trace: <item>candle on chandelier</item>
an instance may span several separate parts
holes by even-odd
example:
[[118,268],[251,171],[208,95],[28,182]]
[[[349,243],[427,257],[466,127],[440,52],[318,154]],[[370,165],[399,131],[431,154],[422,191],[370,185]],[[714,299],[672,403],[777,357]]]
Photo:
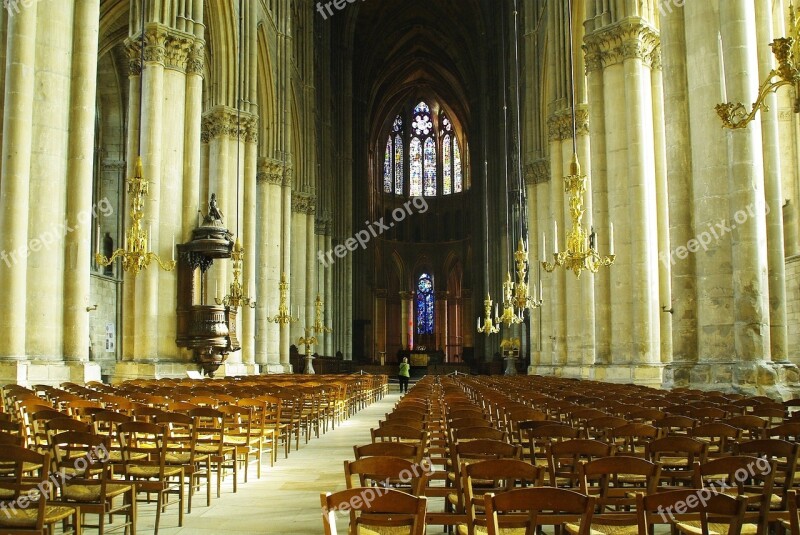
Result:
[[101,245],[100,241],[101,233],[99,221],[96,226],[96,252],[98,255],[101,251]]
[[553,250],[554,254],[558,253],[559,248],[558,247],[558,228],[557,221],[554,220],[554,238],[553,243],[554,241]]
[[610,255],[614,255],[614,230],[613,223],[610,223],[609,232],[610,251],[609,253]]
[[173,232],[172,239],[172,244],[171,251],[172,255],[171,258],[174,263],[175,259],[175,235]]
[[542,231],[542,261],[546,260],[546,233]]
[[480,318],[477,318],[477,329],[480,330],[481,330],[481,323]]

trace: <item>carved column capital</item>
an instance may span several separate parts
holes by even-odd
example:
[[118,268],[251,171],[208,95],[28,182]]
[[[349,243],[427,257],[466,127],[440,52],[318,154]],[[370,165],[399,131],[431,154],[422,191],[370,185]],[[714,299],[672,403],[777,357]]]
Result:
[[[658,31],[643,19],[636,17],[629,17],[619,22],[589,34],[584,39],[583,48],[586,54],[586,72],[602,69],[610,65],[621,63],[628,59],[641,59],[647,65],[651,67],[654,63],[654,52],[660,48],[660,37]],[[660,56],[657,63],[660,67]]]
[[141,49],[140,42],[136,40],[126,39],[125,43],[125,47],[128,58],[129,66],[129,77],[135,77],[140,75],[142,67],[141,62]]
[[546,158],[540,158],[526,165],[525,172],[526,185],[534,185],[544,183],[550,181],[550,161]]
[[270,158],[263,157],[259,159],[258,166],[258,175],[261,181],[279,186],[282,185],[283,171],[283,162]]
[[306,193],[294,192],[292,195],[292,207],[291,205],[292,212],[297,213],[312,215],[315,213],[316,205],[316,201],[315,197]]
[[146,63],[155,63],[164,65],[166,60],[166,42],[168,33],[166,28],[156,24],[151,24],[145,28],[145,38],[144,59]]
[[[548,136],[550,141],[558,141],[572,139],[572,116],[571,109],[567,108],[554,113],[548,119]],[[589,131],[589,120],[588,109],[586,105],[578,105],[575,113],[576,117],[577,135],[588,135]]]
[[411,300],[414,298],[415,292],[413,291],[400,291],[399,293],[401,300]]
[[205,65],[205,43],[200,40],[196,40],[192,46],[189,52],[186,64],[186,73],[196,75],[203,76]]
[[187,62],[192,49],[193,41],[186,36],[169,32],[166,37],[164,45],[164,58],[165,68],[185,73],[187,69]]

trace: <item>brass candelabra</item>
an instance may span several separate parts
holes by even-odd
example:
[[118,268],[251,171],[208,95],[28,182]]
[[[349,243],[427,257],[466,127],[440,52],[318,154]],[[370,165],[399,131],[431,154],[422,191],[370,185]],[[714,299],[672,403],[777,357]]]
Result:
[[232,308],[236,308],[248,306],[252,309],[256,307],[256,301],[254,297],[249,297],[245,294],[244,289],[240,281],[244,255],[244,249],[237,237],[231,256],[233,266],[233,280],[230,285],[228,294],[222,298],[215,298],[216,304],[228,306]]
[[316,333],[331,333],[333,330],[324,324],[324,316],[323,318],[324,304],[319,293],[315,300],[315,321],[311,329]]
[[146,232],[142,227],[142,223],[144,203],[149,190],[149,182],[143,178],[143,168],[140,155],[136,160],[134,168],[134,176],[126,180],[127,186],[126,190],[130,200],[131,227],[125,231],[123,247],[115,250],[110,258],[97,251],[95,261],[99,266],[107,267],[120,258],[124,272],[129,272],[135,277],[140,271],[147,269],[153,259],[164,271],[173,271],[177,264],[174,255],[174,242],[173,244],[172,259],[168,261],[162,260],[156,253],[149,251],[148,245],[151,239],[150,231]]
[[493,302],[489,294],[487,292],[487,296],[484,301],[485,313],[483,323],[481,323],[480,317],[477,321],[477,332],[487,335],[496,334],[500,330],[499,324],[495,325],[497,322],[497,308],[495,305],[495,321],[493,321],[491,315]]
[[278,313],[274,316],[266,318],[268,321],[282,325],[285,325],[291,323],[296,323],[299,319],[299,317],[291,315],[288,306],[288,284],[285,272],[282,273],[279,285],[279,304]]
[[495,321],[505,324],[507,327],[512,325],[521,323],[524,319],[516,313],[515,309],[514,290],[515,284],[511,279],[511,275],[507,272],[506,279],[503,284],[503,314]]
[[[569,201],[572,228],[567,235],[567,249],[563,251],[558,251],[557,223],[554,228],[554,243],[553,264],[543,260],[541,264],[545,271],[552,272],[558,267],[573,271],[579,279],[584,269],[596,274],[600,267],[607,267],[613,265],[615,258],[613,240],[613,223],[609,231],[610,254],[602,257],[596,249],[596,235],[593,231],[588,233],[581,223],[584,212],[584,196],[586,189],[586,175],[582,174],[576,153],[574,153],[570,168],[570,174],[564,177],[565,192],[570,196]],[[544,236],[543,234],[543,256],[545,253]]]
[[518,243],[518,247],[514,254],[517,279],[514,295],[514,304],[519,311],[518,313],[521,318],[526,309],[540,308],[543,302],[542,295],[541,280],[539,284],[539,294],[537,299],[536,292],[537,284],[533,285],[532,293],[527,283],[527,273],[529,264],[528,257],[528,250],[521,237]]
[[[800,59],[800,22],[791,2],[789,8],[789,16],[790,36],[774,40],[770,46],[778,64],[776,68],[772,69],[760,86],[756,100],[749,111],[743,103],[739,102],[734,103],[728,102],[718,104],[715,108],[723,123],[723,127],[734,129],[741,129],[747,127],[754,119],[760,109],[766,110],[765,100],[769,93],[775,92],[781,87],[787,85],[794,85],[796,89],[796,94],[800,95],[800,69],[797,64]],[[800,114],[800,96],[795,99],[794,112]]]

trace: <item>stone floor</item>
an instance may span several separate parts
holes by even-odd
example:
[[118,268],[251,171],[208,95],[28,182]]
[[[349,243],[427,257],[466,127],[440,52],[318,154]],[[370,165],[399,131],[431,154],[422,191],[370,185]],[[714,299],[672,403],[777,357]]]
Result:
[[[250,466],[250,480],[244,485],[241,474],[237,493],[233,493],[230,475],[223,483],[222,497],[212,496],[211,507],[205,507],[203,488],[193,501],[192,513],[184,516],[183,527],[178,528],[177,510],[173,505],[162,517],[158,534],[167,535],[211,534],[240,535],[310,535],[323,533],[319,496],[321,492],[341,490],[345,488],[343,461],[353,459],[353,445],[370,443],[370,431],[398,400],[399,394],[391,393],[380,401],[367,407],[335,429],[304,445],[302,438],[299,451],[292,450],[287,460],[279,451],[279,458],[274,467],[264,466],[260,480],[255,478],[255,466]],[[153,504],[139,503],[137,534],[152,534],[154,530],[155,509]],[[95,533],[96,530],[84,529],[84,533]]]

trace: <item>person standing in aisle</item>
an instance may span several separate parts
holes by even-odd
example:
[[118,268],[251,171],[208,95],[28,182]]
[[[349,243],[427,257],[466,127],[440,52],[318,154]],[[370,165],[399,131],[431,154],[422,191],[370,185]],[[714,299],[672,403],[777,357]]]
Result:
[[408,364],[408,360],[405,356],[399,366],[399,370],[398,374],[400,386],[400,392],[403,393],[408,391],[408,386],[410,375],[410,365]]

